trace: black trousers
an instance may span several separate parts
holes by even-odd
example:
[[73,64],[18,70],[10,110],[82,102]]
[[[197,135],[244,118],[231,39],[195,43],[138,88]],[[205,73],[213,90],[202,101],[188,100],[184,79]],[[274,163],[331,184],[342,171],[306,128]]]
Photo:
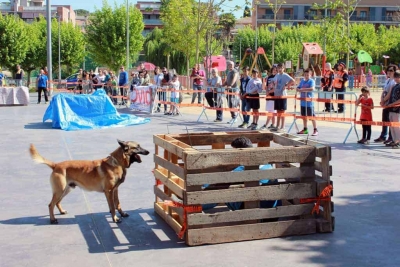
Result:
[[[325,106],[325,110],[328,111],[332,110],[332,111],[334,110],[333,103],[327,103],[326,101]],[[327,87],[323,87],[323,91],[326,92],[330,92],[328,91],[329,87],[325,86]],[[329,94],[326,94],[325,100],[326,99],[328,99],[329,98]],[[332,100],[333,98],[333,94],[331,94],[330,97]]]
[[[220,106],[218,106],[217,99],[217,93],[213,92],[206,92],[205,95],[205,97],[210,107],[223,108]],[[223,111],[221,110],[216,110],[216,119],[222,121],[223,117]]]
[[46,87],[38,87],[38,103],[42,102],[41,101],[41,97],[42,91],[43,91],[46,103],[47,101],[48,103],[48,92]]
[[[362,125],[363,132],[362,139],[370,140],[371,138],[372,129],[371,125]],[[360,121],[364,121],[366,120],[362,120]]]
[[[345,105],[343,103],[339,103],[338,106],[338,111],[344,111],[345,109]],[[344,100],[344,94],[337,94],[336,97],[337,100]],[[335,88],[335,92],[340,92],[338,93],[343,92],[341,93],[346,92],[346,88],[338,89],[340,88]]]
[[[384,139],[388,139],[387,138],[389,134],[389,139],[392,140],[392,136],[388,126],[382,126],[382,131],[380,137]],[[390,122],[389,115],[389,109],[383,109],[382,112],[382,122]]]

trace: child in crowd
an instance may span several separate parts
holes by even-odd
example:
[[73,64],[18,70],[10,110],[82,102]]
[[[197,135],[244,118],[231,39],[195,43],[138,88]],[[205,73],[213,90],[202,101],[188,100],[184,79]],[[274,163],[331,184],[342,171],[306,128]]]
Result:
[[179,93],[180,83],[178,79],[177,80],[177,75],[173,75],[172,80],[170,83],[171,93],[170,101],[171,103],[169,112],[164,115],[179,115],[179,112],[176,106],[179,102],[179,97],[180,91]]
[[[265,85],[266,95],[268,97],[272,97],[274,96],[273,89],[275,86],[274,81],[273,83],[274,78],[277,73],[277,68],[275,65],[271,70],[271,75],[270,75],[265,79],[264,79],[266,86]],[[275,123],[276,117],[274,116],[267,116],[267,120],[265,124],[260,129],[262,130],[275,128]],[[276,113],[276,111],[274,107],[274,103],[275,103],[274,99],[266,99],[266,111],[269,113]],[[268,125],[271,121],[271,125],[269,127]]]
[[118,94],[118,90],[117,83],[115,75],[112,75],[111,78],[111,86],[112,96],[112,100],[115,106],[116,105],[118,104],[118,101],[116,97]]
[[262,81],[258,76],[258,70],[253,68],[252,73],[252,77],[246,86],[246,90],[244,94],[239,97],[244,98],[246,98],[246,109],[247,113],[251,108],[253,111],[253,120],[252,124],[247,128],[253,130],[258,130],[258,125],[260,102],[259,95],[262,91]]
[[[361,106],[361,110],[360,121],[372,121],[372,110],[374,107],[373,99],[371,98],[370,97],[370,93],[369,89],[365,86],[361,88],[361,93],[359,97],[356,102],[357,107],[359,105]],[[371,136],[371,125],[362,125],[363,131],[363,135],[362,139],[357,142],[360,144],[369,144]]]
[[[300,83],[297,88],[297,92],[300,92],[300,98],[312,98],[314,97],[315,83],[314,79],[311,79],[312,72],[308,69],[304,71],[304,77],[305,78],[301,79]],[[308,134],[308,121],[307,116],[311,116],[315,117],[314,106],[312,101],[301,100],[301,116],[303,116],[303,125],[304,129],[303,130],[298,132],[297,134]],[[313,119],[312,122],[314,129],[312,136],[317,136],[318,132],[315,119],[314,121]]]

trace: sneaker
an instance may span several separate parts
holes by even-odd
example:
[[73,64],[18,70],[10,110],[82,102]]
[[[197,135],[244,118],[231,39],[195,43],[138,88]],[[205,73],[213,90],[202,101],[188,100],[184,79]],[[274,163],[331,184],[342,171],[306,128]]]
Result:
[[380,137],[374,140],[374,142],[380,143],[378,142],[383,142],[386,140],[384,138]]
[[363,139],[361,140],[357,143],[364,144],[368,144],[371,142],[369,140]]
[[270,129],[274,128],[276,127],[272,124],[267,128]]
[[236,118],[232,118],[231,120],[226,123],[228,124],[234,124],[236,122]]
[[301,131],[297,132],[297,134],[309,134],[308,129],[304,129]]
[[390,147],[394,147],[392,146],[396,145],[396,143],[392,141],[392,142],[385,144],[385,146]]
[[314,130],[312,134],[312,136],[318,136],[319,134],[320,133],[316,130]]
[[256,124],[252,123],[246,128],[248,129],[252,129],[252,127]]
[[215,118],[214,122],[222,122],[222,120],[216,119]]
[[392,147],[392,149],[400,149],[400,144],[399,143],[395,143]]
[[160,108],[157,108],[155,112],[158,113],[160,112]]
[[253,124],[251,128],[249,129],[252,130],[257,130],[258,129],[258,125],[257,124]]
[[280,129],[276,128],[278,129],[277,132],[283,133],[287,131],[283,128],[278,128]]
[[247,128],[248,127],[248,123],[244,123],[246,122],[242,123],[242,124],[237,127],[239,128]]
[[272,131],[277,132],[279,131],[279,128],[278,127],[274,127],[269,129]]
[[260,130],[264,130],[269,129],[271,128],[267,128],[267,127],[264,123],[264,125],[260,127]]
[[382,143],[386,144],[384,145],[392,143],[393,141],[390,139],[387,140]]
[[362,144],[364,143],[365,139],[359,139],[361,140],[357,141],[357,143]]

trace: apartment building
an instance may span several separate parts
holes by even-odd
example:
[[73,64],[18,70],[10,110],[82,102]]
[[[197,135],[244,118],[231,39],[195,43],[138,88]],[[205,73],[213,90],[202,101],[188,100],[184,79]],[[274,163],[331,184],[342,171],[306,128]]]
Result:
[[137,1],[136,8],[139,9],[143,16],[144,28],[142,34],[145,36],[152,31],[155,27],[162,28],[163,24],[160,18],[160,14],[161,2],[159,1]]
[[[359,0],[355,6],[356,7],[350,18],[350,23],[355,23],[362,22],[375,24],[377,27],[381,25],[390,26],[399,26],[400,20],[400,0]],[[325,16],[325,10],[316,10],[312,8],[312,3],[323,4],[327,1],[325,0],[315,0],[311,1],[307,0],[286,0],[277,13],[276,21],[278,29],[282,26],[294,26],[311,22],[319,22],[321,18]],[[252,14],[252,23],[253,27],[265,24],[272,24],[274,21],[274,9],[269,4],[262,1],[253,0],[253,4],[254,10]],[[327,16],[335,16],[338,11],[336,10],[327,10]],[[270,0],[271,5],[277,3],[279,7],[280,0]]]
[[[33,21],[41,15],[46,17],[46,9],[45,0],[8,0],[10,1],[0,2],[0,12],[5,15],[8,14],[12,14],[18,16],[22,19],[28,23]],[[51,5],[51,13],[53,18],[57,18],[63,22],[71,22],[75,24],[75,13],[70,5]]]

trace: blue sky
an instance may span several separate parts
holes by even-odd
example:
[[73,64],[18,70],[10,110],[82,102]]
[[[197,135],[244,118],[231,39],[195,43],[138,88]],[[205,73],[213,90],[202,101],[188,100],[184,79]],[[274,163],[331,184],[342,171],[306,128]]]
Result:
[[[99,9],[102,5],[102,1],[96,1],[96,3],[92,3],[95,1],[71,0],[50,0],[51,5],[71,5],[74,10],[79,9],[84,9],[90,11],[94,11],[95,7]],[[232,10],[237,5],[241,7],[244,8],[245,4],[245,0],[231,0],[233,1],[226,0],[223,7],[225,12],[229,12],[227,11]],[[236,18],[240,18],[243,14],[243,9],[242,10],[234,12],[234,14]],[[115,0],[115,2],[118,4],[126,3],[125,0]],[[114,1],[114,0],[108,0],[107,0],[110,5],[113,5]],[[135,5],[137,1],[128,1],[131,3]]]

